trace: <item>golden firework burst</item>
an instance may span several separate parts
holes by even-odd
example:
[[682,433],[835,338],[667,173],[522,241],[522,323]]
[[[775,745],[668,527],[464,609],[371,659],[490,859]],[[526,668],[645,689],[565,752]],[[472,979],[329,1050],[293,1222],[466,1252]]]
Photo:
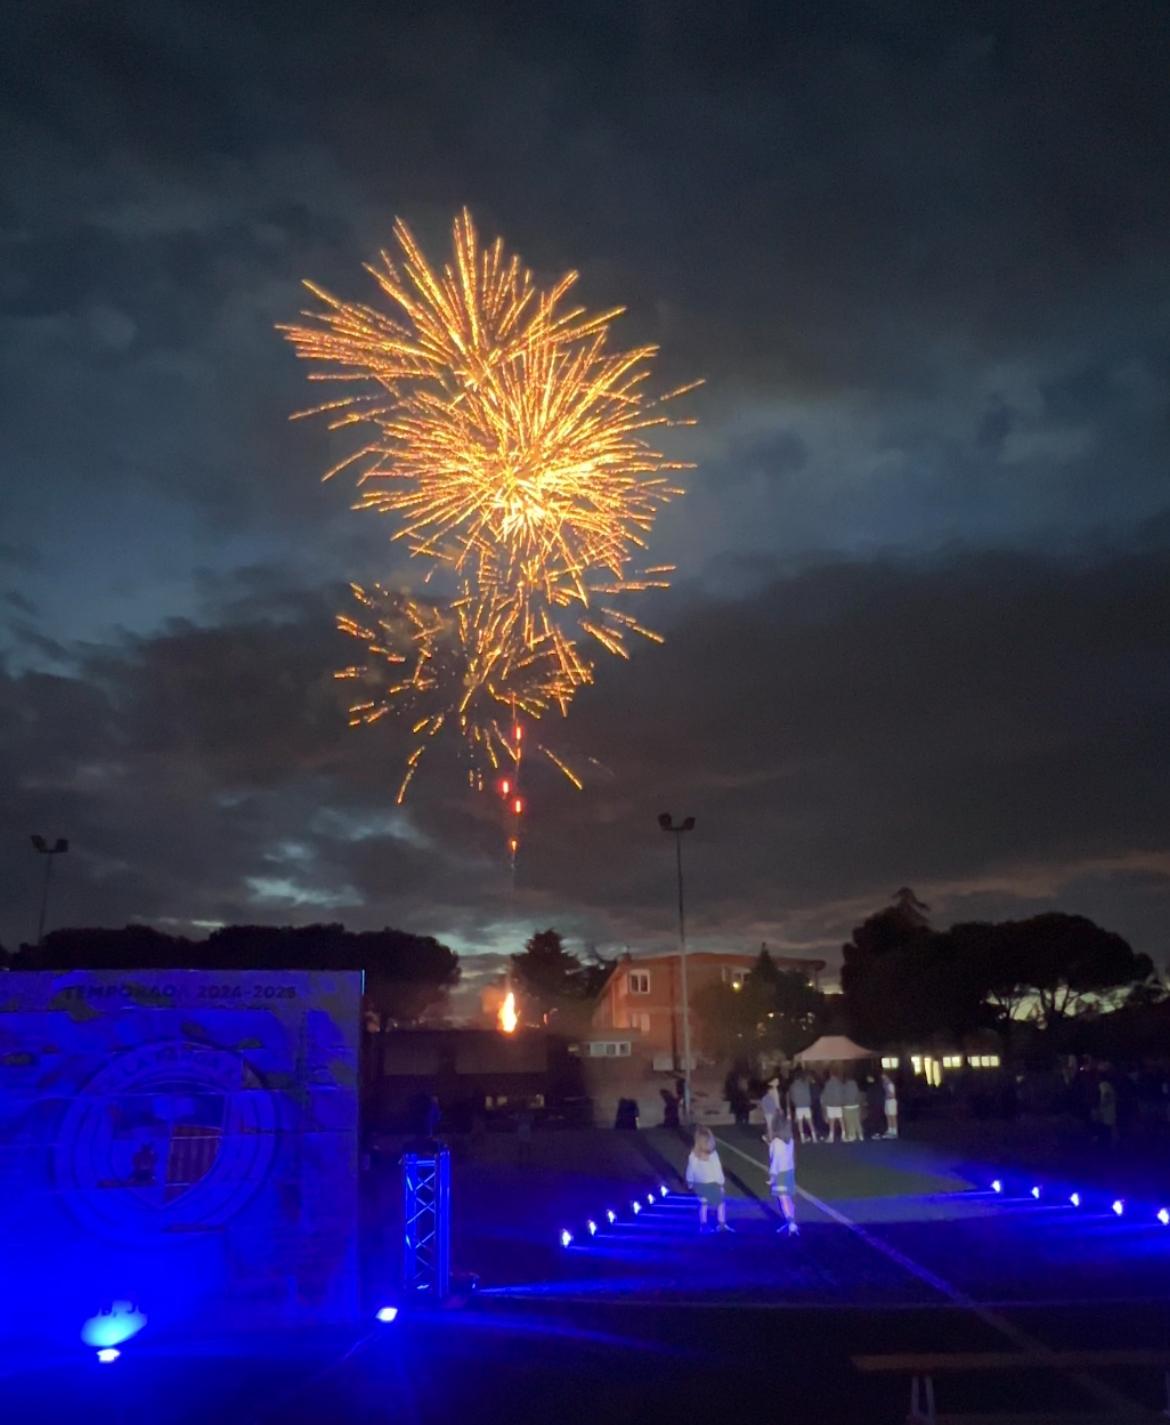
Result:
[[[492,740],[481,711],[494,702],[538,716],[553,705],[565,714],[576,690],[592,681],[593,665],[579,640],[582,634],[624,658],[630,633],[659,638],[614,602],[637,590],[666,587],[670,566],[638,567],[660,507],[682,492],[672,480],[688,464],[668,458],[656,443],[663,428],[693,422],[674,418],[664,406],[691,386],[652,399],[645,390],[655,346],[610,351],[609,330],[621,308],[593,315],[567,300],[578,276],[570,272],[545,291],[499,240],[484,249],[466,210],[454,223],[452,259],[434,271],[404,223],[396,223],[397,260],[385,253],[367,268],[391,310],[341,300],[308,283],[321,306],[281,329],[300,357],[319,364],[309,379],[339,384],[337,396],[297,415],[324,414],[332,429],[359,429],[364,439],[323,477],[350,470],[357,474],[357,508],[391,515],[412,556],[451,571],[460,591],[444,611],[403,603],[397,637],[385,642],[385,657],[406,660],[406,679],[392,682],[361,716],[443,689],[445,712],[433,714],[422,735],[434,735],[434,718],[458,717],[464,735]],[[364,624],[343,619],[342,626],[361,637]],[[366,640],[381,653],[382,635]]]

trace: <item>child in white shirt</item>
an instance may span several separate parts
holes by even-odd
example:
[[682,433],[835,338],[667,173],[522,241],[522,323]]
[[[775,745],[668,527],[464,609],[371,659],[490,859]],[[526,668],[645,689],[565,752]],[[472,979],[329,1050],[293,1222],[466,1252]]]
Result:
[[719,1231],[728,1233],[732,1230],[726,1222],[725,1178],[711,1129],[701,1125],[695,1129],[694,1145],[688,1159],[686,1170],[686,1182],[700,1199],[700,1231],[707,1227],[709,1207],[715,1206]]
[[795,1150],[791,1122],[786,1116],[780,1116],[775,1121],[769,1147],[768,1173],[770,1189],[785,1221],[776,1231],[796,1235],[800,1232],[795,1219]]

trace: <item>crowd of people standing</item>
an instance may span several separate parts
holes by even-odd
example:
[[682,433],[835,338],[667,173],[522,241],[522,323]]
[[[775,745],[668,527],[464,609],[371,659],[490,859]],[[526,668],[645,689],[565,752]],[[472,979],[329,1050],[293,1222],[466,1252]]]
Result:
[[[866,1136],[893,1138],[898,1137],[898,1098],[896,1082],[888,1073],[859,1075],[853,1067],[832,1065],[823,1076],[799,1067],[788,1077],[773,1076],[759,1102],[768,1133],[781,1114],[790,1120],[801,1142],[859,1142]],[[728,1098],[737,1122],[747,1122],[751,1108],[751,1097],[746,1084],[733,1079],[728,1084]]]

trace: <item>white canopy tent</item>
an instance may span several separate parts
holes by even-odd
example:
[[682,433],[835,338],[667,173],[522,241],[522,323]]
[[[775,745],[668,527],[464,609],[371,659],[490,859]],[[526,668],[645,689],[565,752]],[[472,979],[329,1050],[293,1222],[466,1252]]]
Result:
[[879,1057],[875,1052],[858,1045],[846,1036],[836,1035],[821,1036],[810,1046],[795,1056],[797,1063],[808,1064],[835,1062],[841,1062]]

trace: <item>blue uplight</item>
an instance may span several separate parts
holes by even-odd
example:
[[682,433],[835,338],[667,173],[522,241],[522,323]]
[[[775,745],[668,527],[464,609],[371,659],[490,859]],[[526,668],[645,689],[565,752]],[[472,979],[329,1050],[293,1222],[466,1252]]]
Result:
[[398,1313],[398,1307],[388,1305],[380,1308],[376,1314],[376,1320],[383,1324],[388,1324],[392,1323],[397,1319]]
[[660,1195],[664,1200],[668,1195],[668,1187],[663,1183],[660,1187]]
[[1031,1196],[1038,1201],[1041,1195],[1041,1190],[1039,1186],[1033,1186],[1031,1189]]
[[1165,1208],[1161,1208],[1156,1215],[1158,1221],[1164,1226],[1170,1226],[1170,1210]]
[[1003,1190],[1002,1180],[996,1179],[991,1182],[991,1190],[997,1194],[1001,1194]]
[[105,1347],[97,1351],[97,1358],[100,1364],[109,1364],[115,1362],[120,1356],[120,1351],[114,1347]]
[[633,1212],[637,1215],[641,1210],[641,1203],[634,1199],[631,1204]]
[[590,1236],[595,1235],[598,1229],[595,1221],[589,1220],[587,1223],[587,1229]]
[[616,1216],[615,1212],[611,1209],[606,1211],[606,1216],[608,1223],[612,1224],[615,1222]]
[[1069,1201],[1073,1207],[1078,1208],[1081,1204],[1081,1198],[1078,1192],[1075,1191],[1070,1194]]
[[1119,1217],[1124,1214],[1125,1206],[1123,1199],[1115,1199],[1111,1205],[1111,1209],[1115,1215]]
[[649,1193],[646,1200],[648,1205],[653,1205],[655,1201],[654,1193]]
[[568,1248],[571,1244],[573,1240],[573,1234],[566,1229],[562,1229],[560,1236],[560,1243],[563,1248]]
[[118,1300],[86,1321],[81,1328],[81,1337],[84,1343],[98,1349],[120,1346],[140,1332],[147,1323],[146,1315],[127,1300]]

